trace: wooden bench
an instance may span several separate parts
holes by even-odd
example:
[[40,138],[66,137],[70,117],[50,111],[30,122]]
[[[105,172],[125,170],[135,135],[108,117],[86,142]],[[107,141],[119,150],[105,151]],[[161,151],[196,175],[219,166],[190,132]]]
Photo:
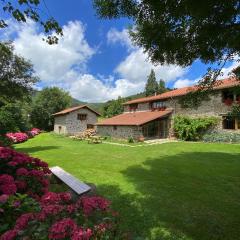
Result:
[[51,172],[58,178],[68,186],[75,192],[79,195],[81,195],[90,191],[91,189],[91,187],[84,183],[78,180],[78,179],[67,172],[65,171],[61,168],[57,166],[50,168]]

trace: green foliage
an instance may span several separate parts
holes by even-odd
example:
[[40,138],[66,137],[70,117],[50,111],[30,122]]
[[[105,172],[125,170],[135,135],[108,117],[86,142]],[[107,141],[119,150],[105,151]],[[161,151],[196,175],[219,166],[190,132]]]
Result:
[[201,3],[197,1],[174,1],[170,0],[162,1],[155,1],[149,0],[143,1],[127,0],[123,1],[107,0],[94,0],[94,5],[98,15],[102,18],[116,18],[127,17],[132,19],[134,27],[131,34],[134,43],[141,47],[146,51],[153,62],[163,64],[167,63],[172,64],[176,64],[184,66],[192,64],[197,58],[206,63],[218,61],[223,58],[228,54],[239,53],[240,49],[239,43],[239,0],[228,1],[222,0],[205,1]]
[[158,89],[158,94],[164,93],[164,92],[168,91],[168,90],[165,85],[165,81],[161,79],[159,80]]
[[240,134],[238,133],[228,132],[224,132],[220,133],[218,132],[214,132],[216,133],[207,134],[203,136],[202,140],[205,142],[219,142],[236,143],[240,143]]
[[0,135],[0,147],[3,146],[4,147],[11,146],[12,145],[12,141],[4,135]]
[[0,134],[4,134],[8,132],[12,132],[25,131],[27,130],[29,126],[28,125],[27,118],[28,117],[24,116],[23,109],[23,104],[19,103],[16,103],[12,104],[10,103],[0,107]]
[[44,130],[51,130],[53,129],[54,121],[54,117],[51,115],[62,110],[68,107],[70,107],[72,99],[71,98],[69,94],[63,90],[56,87],[52,87],[50,88],[46,88],[39,92],[37,94],[34,99],[31,113],[30,114],[31,124],[32,122],[33,126]]
[[103,107],[103,116],[106,117],[111,117],[122,113],[124,109],[123,107],[123,103],[126,101],[122,98],[120,97],[117,98],[119,99],[108,101]]
[[177,137],[183,140],[187,141],[192,140],[192,141],[201,139],[202,136],[207,129],[217,123],[217,118],[213,117],[189,118],[191,117],[178,115],[179,116],[174,117],[174,130]]
[[148,77],[147,82],[145,88],[145,95],[147,96],[151,96],[158,92],[158,83],[156,79],[154,70],[152,69],[149,76]]
[[128,137],[128,143],[134,143],[134,141],[133,137]]
[[189,108],[196,109],[202,104],[203,100],[208,101],[210,100],[210,90],[197,90],[199,91],[195,91],[189,92],[189,93],[185,95],[180,97],[178,101],[182,108]]
[[[58,23],[54,18],[49,16],[46,20],[41,16],[47,14],[41,14],[45,12],[43,11],[47,11],[49,12],[46,5],[44,0],[20,0],[16,1],[10,0],[7,1],[1,1],[2,6],[2,10],[6,16],[6,14],[7,14],[14,19],[19,22],[25,23],[28,19],[30,19],[35,22],[41,24],[39,25],[43,27],[44,32],[48,34],[47,38],[45,39],[48,44],[53,44],[58,43],[58,39],[57,35],[62,36],[63,35],[62,30]],[[0,19],[0,28],[4,28],[8,27],[7,23],[4,19]],[[40,8],[44,6],[45,10]],[[55,35],[51,33],[55,32]]]
[[9,102],[15,102],[19,100],[23,101],[30,96],[33,84],[36,83],[38,79],[34,76],[34,72],[32,64],[21,57],[13,53],[13,46],[9,43],[0,43],[0,107],[5,104]]
[[2,209],[0,221],[0,235],[4,233],[7,230],[12,228],[13,227],[16,220],[21,214],[31,212],[35,212],[40,210],[40,207],[38,203],[32,198],[25,194],[21,194],[17,193],[13,195],[8,196],[8,198],[6,202],[0,203],[0,209]]

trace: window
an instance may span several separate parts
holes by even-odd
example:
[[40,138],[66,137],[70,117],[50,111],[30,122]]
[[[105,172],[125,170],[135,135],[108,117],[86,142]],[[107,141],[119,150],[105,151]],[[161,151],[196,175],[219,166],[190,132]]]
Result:
[[222,100],[225,104],[229,106],[232,105],[232,104],[234,100],[234,96],[233,92],[229,90],[226,90],[222,92]]
[[94,125],[92,124],[87,124],[87,129],[93,129],[94,127]]
[[86,120],[87,118],[87,114],[77,114],[77,119],[83,121],[81,120]]
[[151,105],[152,110],[153,109],[166,108],[166,105],[164,101],[159,101],[155,102],[152,102]]
[[136,111],[137,107],[138,109],[138,104],[130,104],[129,107],[129,111]]
[[227,117],[223,117],[223,129],[235,129],[235,118],[234,118],[230,116],[225,116]]
[[117,130],[117,126],[113,126],[113,130]]

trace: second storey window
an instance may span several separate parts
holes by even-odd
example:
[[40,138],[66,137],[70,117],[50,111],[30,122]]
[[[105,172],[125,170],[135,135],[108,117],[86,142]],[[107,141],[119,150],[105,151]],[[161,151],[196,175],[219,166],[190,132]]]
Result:
[[87,114],[77,114],[77,119],[83,121],[81,120],[86,120],[87,118]]
[[222,97],[223,103],[224,103],[229,106],[231,106],[234,100],[234,94],[233,92],[229,90],[226,90],[222,92]]
[[129,105],[129,111],[136,111],[138,107],[138,104],[133,104]]
[[151,107],[152,109],[156,109],[165,108],[166,106],[165,102],[163,101],[156,101],[158,102],[153,102],[151,103]]

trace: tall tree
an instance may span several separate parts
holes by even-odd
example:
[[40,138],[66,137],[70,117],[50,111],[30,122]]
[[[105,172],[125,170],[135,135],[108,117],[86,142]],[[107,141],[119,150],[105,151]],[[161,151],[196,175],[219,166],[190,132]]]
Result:
[[[0,1],[0,8],[2,8],[2,14],[0,15],[6,14],[17,21],[25,23],[28,19],[30,19],[35,22],[40,24],[42,27],[45,33],[47,33],[47,37],[45,40],[50,44],[54,44],[58,42],[58,36],[62,36],[62,29],[59,25],[57,21],[50,15],[50,12],[44,0],[16,0],[18,1],[10,0],[4,0]],[[4,28],[8,27],[8,25],[6,21],[2,18],[1,20],[0,18],[0,28]],[[54,32],[56,34],[51,34]],[[45,16],[47,17],[42,17]]]
[[46,130],[52,130],[53,128],[54,123],[54,119],[52,115],[53,114],[62,110],[68,107],[70,107],[72,100],[72,99],[68,92],[66,92],[63,90],[57,87],[51,87],[49,88],[44,88],[42,91],[38,92],[34,100],[31,113],[30,114],[31,123],[36,127]]
[[32,88],[33,84],[37,82],[38,78],[34,76],[33,66],[30,62],[19,56],[14,53],[12,44],[8,43],[0,43],[0,106],[10,102],[10,103],[25,99],[30,95]]
[[169,90],[166,89],[165,83],[166,82],[162,79],[159,80],[158,93],[160,94],[165,92]]
[[[191,65],[195,60],[199,59],[205,63],[219,62],[220,66],[216,70],[210,69],[209,74],[205,76],[208,84],[214,82],[225,62],[235,56],[239,56],[240,50],[239,38],[240,38],[240,0],[218,0],[194,1],[177,1],[167,0],[163,1],[143,0],[145,1],[129,0],[120,1],[112,0],[93,0],[98,16],[111,19],[123,17],[127,17],[133,20],[134,26],[131,35],[134,43],[143,48],[148,54],[152,61],[157,64],[177,64],[183,66]],[[239,67],[235,72],[239,77]]]
[[152,69],[149,76],[148,77],[147,82],[145,86],[145,95],[148,96],[154,95],[154,94],[158,92],[158,83],[156,79],[154,70]]

